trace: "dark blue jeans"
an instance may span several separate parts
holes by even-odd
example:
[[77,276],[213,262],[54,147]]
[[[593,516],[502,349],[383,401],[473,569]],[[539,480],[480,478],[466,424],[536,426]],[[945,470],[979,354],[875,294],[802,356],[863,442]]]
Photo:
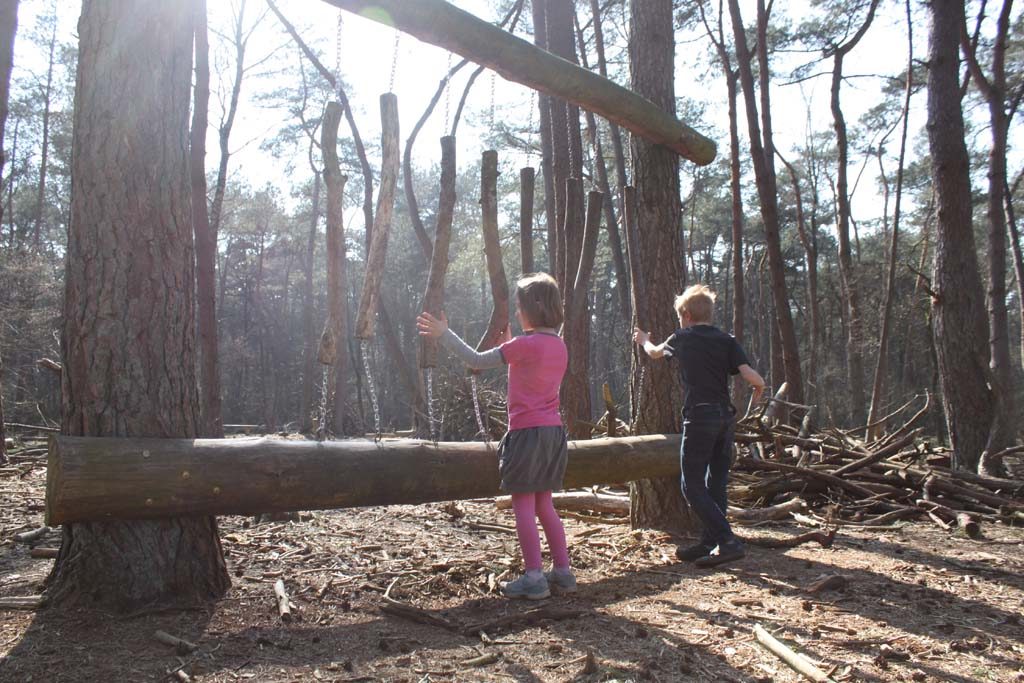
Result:
[[734,434],[733,417],[729,405],[701,404],[684,410],[681,452],[681,490],[703,527],[701,542],[710,547],[735,539],[726,517],[728,472],[730,467]]

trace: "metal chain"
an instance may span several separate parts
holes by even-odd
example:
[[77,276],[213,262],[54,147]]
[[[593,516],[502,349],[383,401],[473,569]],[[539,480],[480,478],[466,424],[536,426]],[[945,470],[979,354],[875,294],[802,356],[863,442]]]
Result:
[[489,433],[484,424],[479,397],[477,374],[470,374],[472,396],[474,407],[475,415],[479,432],[486,442],[490,443]]
[[335,69],[334,73],[335,77],[335,87],[339,98],[342,91],[341,64],[342,47],[343,11],[339,9],[337,20],[336,47],[336,54]]
[[431,440],[436,444],[438,439],[434,404],[433,377],[433,368],[427,367],[426,372],[427,400],[428,417]]
[[377,393],[367,352],[369,341],[364,339],[360,344],[360,349],[369,393],[374,414],[375,435],[375,439],[379,441],[381,437],[381,416]]
[[401,32],[395,29],[393,51],[393,55],[388,92],[393,92],[397,68],[398,55]]
[[640,417],[640,410],[647,367],[647,364],[640,360],[640,375],[636,386],[636,390],[632,407],[633,411],[631,429],[632,434],[635,430],[636,425]]
[[323,366],[323,374],[320,401],[319,402],[319,417],[316,435],[317,441],[324,441],[327,437],[329,432],[328,425],[328,407],[329,385],[329,366]]
[[450,123],[450,104],[451,82],[451,73],[453,57],[453,53],[449,51],[447,61],[447,66],[445,87],[444,116],[444,126],[443,130],[445,135],[448,134]]
[[490,93],[489,116],[489,126],[492,136],[494,132],[495,110],[495,93],[496,75],[494,71],[490,71]]
[[526,167],[532,166],[533,146],[534,118],[535,110],[537,106],[537,94],[535,90],[531,90],[531,95],[529,109],[529,118],[526,132],[527,150]]

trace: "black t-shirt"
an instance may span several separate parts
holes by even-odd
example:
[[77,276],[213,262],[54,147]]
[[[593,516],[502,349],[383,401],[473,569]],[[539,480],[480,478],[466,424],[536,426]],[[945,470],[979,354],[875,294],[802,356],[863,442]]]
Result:
[[740,365],[750,364],[744,351],[734,337],[709,324],[698,324],[677,330],[666,342],[665,353],[679,361],[680,376],[686,391],[685,407],[691,407],[702,403],[729,404],[728,376],[738,374]]

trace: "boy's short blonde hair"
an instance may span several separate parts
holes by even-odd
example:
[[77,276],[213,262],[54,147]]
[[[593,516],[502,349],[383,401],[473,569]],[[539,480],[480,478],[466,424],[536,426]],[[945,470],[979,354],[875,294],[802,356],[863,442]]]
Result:
[[689,312],[690,320],[695,323],[708,323],[712,321],[714,305],[716,295],[710,288],[702,284],[697,284],[689,287],[680,295],[675,298],[674,306],[681,320],[684,312]]
[[532,326],[539,327],[557,328],[562,324],[564,317],[562,302],[557,283],[553,277],[546,273],[524,274],[516,283],[516,297],[521,313]]

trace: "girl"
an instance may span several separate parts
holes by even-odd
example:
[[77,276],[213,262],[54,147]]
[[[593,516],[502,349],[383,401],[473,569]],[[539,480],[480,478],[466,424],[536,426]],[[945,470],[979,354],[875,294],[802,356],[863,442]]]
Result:
[[[526,572],[521,578],[501,585],[505,597],[537,600],[549,597],[551,587],[562,593],[576,592],[576,580],[571,571],[563,525],[552,503],[552,491],[561,488],[567,461],[567,442],[559,411],[559,390],[567,365],[567,349],[557,330],[564,318],[557,282],[545,273],[521,276],[516,286],[516,316],[524,334],[506,341],[498,347],[482,353],[476,352],[448,328],[444,314],[438,319],[425,312],[416,319],[419,334],[438,339],[468,366],[477,370],[508,365],[508,431],[498,446],[501,489],[511,494],[518,538],[521,546]],[[553,571],[542,573],[541,546],[536,524],[537,517],[541,521],[552,557]]]

